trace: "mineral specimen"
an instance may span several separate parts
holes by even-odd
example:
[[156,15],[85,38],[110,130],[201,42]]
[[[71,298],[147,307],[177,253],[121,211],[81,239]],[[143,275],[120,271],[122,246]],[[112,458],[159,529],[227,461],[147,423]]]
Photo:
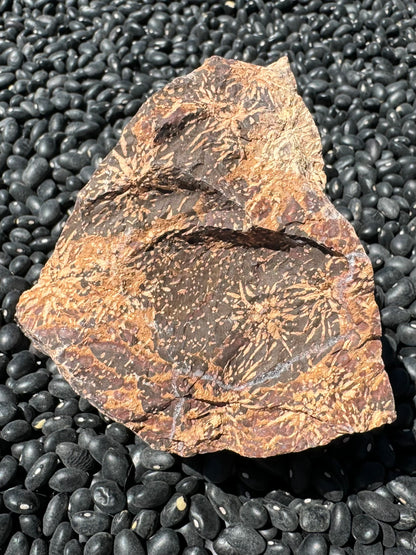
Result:
[[393,396],[381,358],[379,313],[373,296],[372,267],[351,226],[326,199],[320,139],[314,121],[296,91],[296,85],[286,57],[265,68],[213,56],[191,74],[176,79],[143,105],[124,131],[119,142],[82,191],[53,254],[33,289],[22,294],[17,311],[18,323],[38,348],[51,356],[73,388],[109,417],[124,423],[154,447],[185,455],[230,449],[247,456],[262,457],[323,445],[341,434],[364,431],[395,419]]

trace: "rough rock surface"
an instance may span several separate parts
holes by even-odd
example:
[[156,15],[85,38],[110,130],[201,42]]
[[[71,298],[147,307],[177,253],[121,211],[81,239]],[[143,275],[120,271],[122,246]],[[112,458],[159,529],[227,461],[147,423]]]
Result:
[[324,444],[341,434],[364,431],[394,420],[394,400],[381,358],[379,313],[374,299],[372,267],[350,224],[339,214],[323,194],[325,180],[319,134],[296,89],[295,81],[286,58],[264,68],[213,56],[193,73],[175,80],[147,101],[128,125],[119,142],[82,191],[53,254],[36,285],[21,296],[17,312],[18,323],[39,349],[50,355],[74,389],[109,416],[127,425],[153,446],[184,455],[229,449],[250,457],[263,457]]

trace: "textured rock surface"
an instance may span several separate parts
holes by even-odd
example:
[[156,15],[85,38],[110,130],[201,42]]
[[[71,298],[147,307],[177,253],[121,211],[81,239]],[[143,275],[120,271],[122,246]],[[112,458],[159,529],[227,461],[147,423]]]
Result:
[[373,297],[372,267],[351,226],[325,198],[319,134],[299,95],[286,58],[264,68],[214,57],[188,76],[178,78],[146,102],[126,128],[119,142],[79,195],[76,206],[38,283],[22,295],[17,309],[17,321],[37,347],[51,356],[74,389],[111,417],[126,424],[155,447],[186,455],[229,448],[247,456],[262,457],[324,444],[341,434],[364,431],[395,419],[391,389],[381,359],[379,313]]

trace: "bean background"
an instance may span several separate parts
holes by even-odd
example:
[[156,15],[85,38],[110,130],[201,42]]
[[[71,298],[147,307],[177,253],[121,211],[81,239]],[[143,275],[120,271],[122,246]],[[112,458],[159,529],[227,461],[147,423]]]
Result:
[[[411,0],[276,0],[176,1],[0,0],[0,325],[0,552],[9,555],[179,555],[273,555],[407,555],[416,552],[416,456],[415,425],[416,323],[416,4]],[[375,274],[375,293],[383,324],[383,357],[394,391],[398,416],[396,423],[368,433],[340,438],[326,447],[268,459],[251,459],[224,452],[184,459],[151,449],[122,426],[101,416],[87,401],[80,399],[59,375],[53,362],[34,350],[13,321],[18,296],[35,282],[55,245],[78,193],[119,138],[124,126],[149,96],[177,76],[187,74],[213,54],[265,66],[288,54],[301,93],[321,133],[329,199],[353,225],[371,259]]]

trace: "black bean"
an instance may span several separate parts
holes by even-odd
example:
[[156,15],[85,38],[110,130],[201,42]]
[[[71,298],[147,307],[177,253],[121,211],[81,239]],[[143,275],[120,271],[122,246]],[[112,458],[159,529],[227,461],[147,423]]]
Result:
[[14,513],[19,514],[31,514],[36,512],[39,507],[39,501],[37,496],[32,492],[18,487],[12,488],[5,491],[3,495],[3,499],[5,507]]
[[55,155],[57,148],[56,142],[54,137],[50,135],[46,134],[39,138],[39,140],[35,143],[34,147],[38,155],[44,159],[49,160]]
[[158,67],[169,64],[169,59],[168,55],[162,52],[152,49],[148,49],[145,54],[145,59],[150,63],[157,67]]
[[81,428],[96,428],[102,426],[102,421],[98,415],[94,414],[85,413],[82,413],[75,415],[74,420],[75,425]]
[[133,434],[130,430],[121,424],[113,422],[106,426],[105,435],[109,436],[112,439],[122,444],[125,444],[130,442],[134,439]]
[[41,390],[46,386],[49,381],[50,377],[48,373],[44,370],[40,370],[30,374],[17,379],[13,387],[13,390],[16,394],[21,395],[32,394]]
[[5,553],[5,555],[29,555],[29,543],[28,539],[22,532],[18,531],[11,537],[7,546]]
[[300,545],[297,551],[297,555],[327,555],[328,551],[327,544],[325,538],[322,534],[308,534],[304,539]]
[[50,488],[58,492],[74,492],[78,488],[83,487],[87,482],[89,477],[87,472],[80,470],[76,468],[65,468],[56,471],[50,479],[48,483]]
[[78,512],[85,510],[88,510],[92,507],[93,503],[91,489],[81,487],[74,491],[69,499],[68,510],[70,514]]
[[42,430],[45,425],[45,424],[49,419],[53,418],[54,413],[50,411],[49,412],[45,412],[41,414],[38,414],[32,421],[32,425],[35,430]]
[[7,367],[7,371],[8,375],[16,380],[34,371],[37,366],[35,357],[29,352],[25,350],[20,352],[13,355],[12,359],[8,362]]
[[[156,531],[159,526],[159,517],[158,513],[154,510],[146,509],[142,509],[136,515],[133,520],[131,524],[131,529],[139,536],[143,539],[147,539],[151,537]],[[161,522],[162,526],[165,525]]]
[[413,265],[411,261],[407,258],[403,256],[397,255],[398,256],[389,257],[385,258],[386,267],[393,267],[399,270],[404,275],[410,274],[413,269]]
[[52,179],[48,179],[44,181],[37,187],[36,192],[38,197],[42,200],[47,200],[55,196],[57,196],[58,192],[58,191],[57,187],[55,183]]
[[415,300],[416,296],[416,292],[414,284],[410,278],[404,277],[398,281],[386,292],[385,299],[386,304],[407,307],[411,302]]
[[179,493],[174,493],[172,497],[167,501],[160,514],[160,522],[163,527],[174,527],[178,524],[184,519],[187,514],[189,506],[188,502],[184,495]]
[[61,401],[55,408],[55,415],[58,416],[74,416],[79,409],[78,405],[78,401],[74,398],[73,399],[69,399],[64,401]]
[[3,139],[8,142],[13,143],[17,140],[20,134],[20,127],[14,118],[7,118],[5,126],[3,128]]
[[406,345],[412,346],[416,346],[416,321],[410,321],[412,322],[400,324],[397,329],[397,337],[399,341]]
[[394,529],[399,530],[409,530],[413,528],[416,524],[416,513],[407,505],[398,505],[400,515],[400,519],[397,523],[393,524]]
[[55,199],[49,199],[44,202],[40,208],[37,216],[41,225],[50,226],[58,222],[62,215],[61,208],[58,201]]
[[76,431],[72,428],[64,428],[51,433],[45,438],[44,443],[44,450],[47,452],[51,451],[55,451],[58,445],[64,442],[68,442],[71,443],[76,442],[77,438]]
[[175,488],[177,492],[182,493],[186,495],[193,495],[191,494],[196,493],[201,486],[201,480],[195,476],[186,476],[176,484]]
[[18,468],[18,463],[16,459],[10,455],[5,455],[0,462],[0,488],[2,489],[8,485],[9,485],[15,476]]
[[396,201],[386,197],[381,197],[377,204],[377,208],[380,212],[382,214],[387,218],[391,220],[395,220],[398,216],[400,211],[400,207]]
[[131,464],[125,455],[113,448],[109,448],[105,453],[102,460],[102,473],[104,478],[116,481],[121,487],[125,486]]
[[329,539],[332,545],[343,547],[348,541],[351,534],[351,514],[347,505],[342,502],[338,502],[332,507],[331,514],[331,519],[329,531]]
[[406,256],[412,250],[414,243],[414,239],[408,234],[404,232],[401,232],[393,238],[390,244],[390,248],[391,252],[395,255]]
[[15,77],[14,73],[10,72],[3,72],[1,76],[0,77],[0,88],[6,88],[10,85],[15,81]]
[[278,501],[268,502],[265,505],[270,517],[271,523],[279,530],[286,532],[290,532],[296,530],[298,526],[299,521],[296,512]]
[[10,535],[12,531],[13,524],[12,521],[12,517],[10,513],[1,513],[0,516],[0,545],[3,546],[6,542]]
[[20,464],[27,472],[32,466],[44,452],[44,447],[41,441],[36,439],[25,442],[20,458]]
[[95,136],[100,130],[100,126],[96,123],[91,121],[89,122],[73,122],[67,125],[64,132],[68,135],[71,135],[77,138],[83,138],[91,136]]
[[38,281],[41,272],[43,268],[43,264],[33,264],[25,275],[24,277],[29,283],[34,284]]
[[85,545],[84,550],[84,555],[112,555],[113,551],[113,537],[111,534],[104,532],[98,532],[89,538]]
[[226,493],[221,489],[213,484],[207,484],[206,489],[206,494],[219,517],[226,522],[231,524],[239,522],[240,518],[239,513],[241,506],[241,502],[236,496]]
[[138,537],[133,531],[125,529],[121,531],[115,536],[114,541],[114,555],[129,555],[134,553],[136,555],[145,555],[145,551],[143,546]]
[[29,555],[48,555],[48,547],[47,543],[44,539],[40,538],[38,538],[33,541],[31,546]]
[[2,249],[5,253],[13,257],[14,258],[19,255],[30,255],[32,251],[30,247],[24,243],[15,241],[11,242],[3,242]]
[[169,485],[173,486],[179,481],[181,477],[181,473],[178,472],[168,471],[148,470],[143,473],[141,477],[142,482],[145,484],[156,481],[161,481],[165,482]]
[[166,452],[154,450],[148,447],[142,451],[141,456],[141,462],[145,468],[156,470],[166,470],[170,468],[174,465],[175,461],[174,457],[170,454]]
[[22,532],[27,536],[35,539],[41,537],[41,530],[40,521],[38,517],[33,514],[28,515],[19,515],[19,525]]
[[380,528],[381,528],[382,538],[382,545],[385,547],[392,547],[394,546],[396,542],[396,538],[394,530],[392,526],[384,522],[379,522]]
[[370,544],[374,543],[377,538],[379,534],[380,530],[379,526],[376,520],[370,516],[365,514],[360,514],[354,516],[352,520],[352,535],[359,543],[364,544]]
[[[19,403],[18,404],[18,410],[21,416],[28,422],[33,422],[35,417],[35,411],[27,402],[23,401]],[[7,378],[7,383],[11,382],[13,378]],[[9,384],[12,388],[15,384]]]
[[19,291],[23,291],[29,288],[30,286],[28,282],[25,279],[18,276],[5,275],[0,278],[0,283],[1,287],[8,291],[10,291],[14,289]]
[[132,519],[130,513],[126,510],[124,510],[114,516],[111,523],[111,527],[110,531],[113,536],[117,535],[121,530],[133,528]]
[[83,553],[83,549],[80,543],[77,539],[73,538],[67,542],[64,548],[63,555],[82,555]]
[[7,424],[13,420],[17,413],[18,409],[15,403],[9,402],[0,402],[0,426],[3,426]]
[[93,499],[97,508],[104,513],[109,514],[114,514],[124,509],[126,504],[126,496],[120,489],[116,482],[109,480],[101,480],[96,482],[91,486]]
[[75,443],[67,442],[60,442],[56,448],[56,453],[67,468],[73,468],[88,472],[94,467],[94,461],[88,451]]
[[54,396],[58,398],[63,400],[72,398],[76,396],[75,392],[73,390],[66,380],[60,377],[54,377],[49,383],[48,387],[48,391]]
[[6,377],[5,373],[6,371],[7,365],[9,361],[9,357],[5,354],[4,353],[0,353],[0,375],[3,379],[3,381]]
[[177,533],[173,530],[166,528],[160,528],[147,542],[147,551],[148,555],[176,555],[180,553],[180,544],[179,539]]
[[213,548],[215,549],[215,553],[219,555],[239,555],[237,549],[236,551],[227,540],[220,534],[213,543]]
[[[9,265],[9,269],[12,274],[20,276],[24,276],[30,268],[32,264],[31,259],[26,254],[22,254],[17,256],[11,261]],[[16,233],[9,235],[11,242],[16,243],[29,242],[31,238],[31,234],[27,231],[23,230],[17,234],[17,228],[15,228]]]
[[397,546],[399,546],[407,549],[411,549],[413,546],[413,540],[412,533],[407,531],[396,531],[395,533]]
[[337,502],[341,500],[344,496],[345,492],[345,485],[341,475],[334,475],[334,473],[329,470],[323,470],[323,472],[317,473],[315,480],[314,486],[317,491],[319,495],[328,500],[333,502]]
[[2,313],[4,321],[7,323],[13,322],[15,314],[16,306],[21,294],[19,291],[11,291],[7,293],[3,299],[2,304]]
[[2,439],[8,442],[14,442],[23,441],[24,439],[28,439],[31,435],[31,426],[26,420],[22,420],[18,419],[10,422],[4,426],[0,434]]
[[192,522],[188,522],[184,525],[178,529],[178,531],[184,539],[188,546],[199,546],[201,547],[205,545],[205,540],[198,533],[195,527]]
[[42,531],[45,536],[52,536],[58,525],[63,519],[66,514],[68,506],[68,493],[59,493],[52,497],[47,506],[43,516]]
[[15,404],[17,403],[17,398],[10,388],[3,384],[0,384],[0,402],[9,403],[9,402]]
[[21,215],[15,219],[15,224],[21,228],[28,230],[30,232],[34,231],[36,229],[38,222],[37,218],[31,215]]
[[[97,433],[92,429],[85,429],[87,430],[82,430],[78,435],[78,443],[80,447],[84,448],[88,448],[92,439],[94,439],[97,437]],[[82,398],[79,400],[79,404],[83,402]]]
[[49,553],[62,553],[66,545],[72,538],[73,540],[74,532],[69,522],[64,521],[59,523],[56,528],[50,540],[49,547]]
[[37,412],[42,413],[50,410],[54,408],[55,402],[53,396],[47,391],[40,391],[32,396],[28,402]]
[[90,440],[88,445],[88,449],[90,453],[95,460],[101,464],[105,453],[108,449],[112,448],[123,454],[126,454],[126,449],[119,443],[111,438],[101,435],[95,437]]
[[35,462],[28,472],[24,483],[26,488],[33,491],[45,485],[51,477],[58,463],[58,459],[55,453],[45,453]]
[[206,497],[199,493],[192,495],[189,513],[189,517],[200,536],[206,539],[214,539],[216,536],[220,528],[220,521],[216,513],[212,510],[212,506]]
[[266,524],[268,520],[268,514],[264,506],[260,501],[253,499],[245,502],[240,508],[239,515],[242,523],[247,526],[255,529],[259,529],[263,528]]
[[264,538],[257,532],[253,529],[239,524],[229,526],[220,533],[216,542],[214,542],[214,547],[215,549],[218,540],[222,541],[231,546],[236,554],[242,555],[248,552],[254,555],[259,554],[264,552],[266,545]]
[[170,489],[169,485],[161,481],[155,481],[148,484],[133,486],[127,492],[127,500],[129,511],[136,515],[141,508],[149,508],[149,509],[158,507],[164,504],[168,499],[170,495]]
[[22,179],[25,185],[33,188],[40,184],[47,176],[50,170],[48,161],[44,158],[40,156],[35,156],[30,159],[28,164],[22,175]]
[[302,506],[299,512],[299,523],[302,529],[308,532],[325,532],[329,528],[330,522],[330,513],[328,509],[321,505],[310,503]]
[[416,180],[414,179],[410,179],[405,182],[405,183],[402,190],[403,197],[412,203],[416,201]]
[[0,328],[0,351],[5,352],[16,351],[14,350],[25,348],[28,342],[20,330],[15,323],[9,323]]
[[[56,239],[53,238],[48,236],[43,236],[37,238],[32,241],[31,242],[29,246],[30,246],[32,250],[36,251],[40,251],[43,253],[48,253],[52,250],[55,245]],[[42,228],[37,228],[40,229]]]
[[110,527],[110,517],[106,514],[88,510],[84,510],[72,514],[70,518],[72,528],[77,533],[87,536],[91,536],[99,532],[104,532]]
[[381,286],[385,292],[386,291],[389,290],[403,275],[401,271],[396,268],[390,266],[386,266],[375,273],[374,280],[376,284]]
[[30,212],[31,213],[37,217],[38,214],[42,204],[42,201],[36,195],[32,194],[26,198],[25,203]]
[[288,546],[292,549],[292,551],[296,552],[300,545],[302,541],[302,537],[301,533],[297,532],[283,532],[282,535],[282,543]]
[[411,508],[416,509],[416,478],[409,476],[400,476],[387,483],[387,487],[390,492],[402,503],[408,504]]
[[66,169],[73,171],[77,171],[81,170],[83,166],[87,165],[88,161],[88,157],[79,153],[75,151],[69,151],[60,155],[56,158],[56,162],[61,166]]

